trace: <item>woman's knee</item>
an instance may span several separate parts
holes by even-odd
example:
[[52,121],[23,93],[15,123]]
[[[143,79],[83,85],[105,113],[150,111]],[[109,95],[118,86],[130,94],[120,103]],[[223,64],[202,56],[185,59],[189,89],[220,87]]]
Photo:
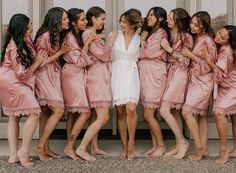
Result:
[[190,118],[189,117],[189,112],[188,112],[184,110],[182,110],[182,115],[184,119]]
[[116,112],[118,119],[122,119],[125,118],[126,114],[126,111],[124,106],[117,106],[116,108]]
[[162,106],[161,106],[160,110],[160,114],[163,118],[164,117],[168,114],[170,114],[170,109],[166,107]]
[[108,116],[104,116],[97,119],[98,122],[103,126],[108,123],[109,119],[109,114]]
[[222,120],[226,119],[225,115],[224,115],[220,113],[216,113],[218,112],[214,113],[214,118],[216,122],[216,123],[221,122],[222,122]]
[[136,105],[134,104],[128,104],[126,107],[127,114],[135,114],[136,112]]
[[58,107],[57,108],[53,108],[53,112],[55,115],[56,116],[60,118],[64,115],[64,108]]

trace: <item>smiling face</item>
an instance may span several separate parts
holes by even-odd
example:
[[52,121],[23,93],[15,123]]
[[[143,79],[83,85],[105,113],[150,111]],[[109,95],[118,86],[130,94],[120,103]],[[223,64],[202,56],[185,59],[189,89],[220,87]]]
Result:
[[175,13],[171,12],[168,17],[167,19],[168,27],[171,29],[175,28],[176,26],[174,19],[174,14]]
[[69,29],[69,20],[66,12],[64,10],[63,13],[61,23],[61,28],[60,26],[61,30],[68,29]]
[[196,34],[201,34],[202,32],[202,30],[198,22],[197,17],[193,17],[190,24],[191,32],[191,33]]
[[83,12],[79,14],[79,18],[76,22],[76,26],[75,26],[78,31],[85,31],[86,29],[87,22],[85,13]]
[[105,24],[106,16],[106,15],[107,14],[103,13],[101,14],[97,17],[93,16],[92,18],[93,22],[93,27],[97,30],[102,30]]
[[24,36],[26,37],[31,36],[31,35],[33,32],[33,26],[31,21],[29,21],[28,28],[29,29],[25,32]]
[[125,32],[131,29],[133,29],[133,28],[127,21],[124,15],[123,15],[120,20],[119,26],[120,24],[120,30],[123,32]]
[[221,29],[217,32],[215,37],[214,40],[215,42],[221,45],[223,45],[228,44],[229,38],[229,34],[227,30],[228,29],[223,28]]
[[151,10],[147,17],[147,22],[149,27],[154,27],[156,25],[157,21],[157,19],[153,12],[153,10]]

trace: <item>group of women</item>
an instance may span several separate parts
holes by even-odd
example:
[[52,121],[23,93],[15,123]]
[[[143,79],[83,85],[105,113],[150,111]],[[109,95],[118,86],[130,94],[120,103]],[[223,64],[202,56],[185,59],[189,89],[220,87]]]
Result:
[[[106,41],[103,32],[106,17],[106,13],[101,7],[90,7],[86,14],[82,9],[73,8],[67,11],[59,7],[52,8],[47,12],[42,25],[38,30],[34,42],[31,38],[32,30],[32,23],[28,17],[23,14],[16,14],[11,18],[7,32],[1,58],[0,77],[0,93],[3,111],[9,117],[8,136],[10,152],[9,163],[15,163],[19,161],[24,166],[29,166],[33,164],[29,156],[30,143],[39,121],[40,137],[34,148],[40,160],[45,161],[61,157],[49,149],[49,137],[66,111],[68,112],[67,119],[67,143],[64,150],[65,154],[74,160],[81,158],[88,161],[96,160],[95,154],[111,155],[98,147],[98,132],[109,120],[109,107],[115,107],[118,119],[118,128],[122,145],[122,149],[119,158],[131,160],[135,159],[135,133],[137,122],[136,108],[139,103],[143,109],[143,116],[150,129],[153,146],[141,154],[151,158],[166,156],[182,159],[188,150],[190,144],[183,135],[182,116],[185,121],[194,140],[195,152],[188,157],[192,160],[199,160],[204,156],[208,156],[207,138],[208,133],[207,112],[209,103],[213,97],[213,113],[220,139],[219,156],[218,163],[226,163],[229,157],[236,157],[236,93],[236,70],[235,66],[236,48],[236,27],[231,25],[225,26],[214,35],[211,25],[210,15],[205,11],[196,12],[191,18],[185,9],[179,8],[173,9],[168,16],[166,10],[160,7],[154,7],[149,10],[146,18],[142,19],[140,11],[133,8],[126,11],[119,18],[119,31],[110,33]],[[167,152],[159,123],[155,116],[157,110],[174,133],[176,140],[176,146]],[[227,145],[227,116],[231,116],[234,136],[234,149],[230,154]],[[28,116],[24,125],[21,148],[18,147],[19,131],[19,121],[24,115]],[[89,125],[78,147],[74,148],[76,140],[87,121]],[[91,142],[91,153],[86,150]]]

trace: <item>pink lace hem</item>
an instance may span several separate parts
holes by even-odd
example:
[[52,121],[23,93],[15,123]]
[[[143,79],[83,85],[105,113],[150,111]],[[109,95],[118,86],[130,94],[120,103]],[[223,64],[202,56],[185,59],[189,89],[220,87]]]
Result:
[[67,111],[70,112],[74,113],[78,112],[79,113],[90,113],[90,108],[88,107],[80,107],[76,106],[78,107],[74,106],[66,106],[68,105],[65,106]]
[[41,113],[41,109],[39,107],[35,108],[23,109],[18,109],[8,108],[2,107],[3,109],[4,114],[8,116],[12,115],[16,116],[20,116],[34,114],[39,114]]
[[142,101],[141,99],[140,104],[143,108],[155,108],[156,109],[160,107],[160,102],[152,102]]
[[230,115],[236,114],[236,108],[232,109],[222,108],[217,107],[215,108],[214,106],[213,111],[214,112],[220,113],[227,116]]
[[55,107],[60,107],[64,108],[64,106],[63,102],[55,100],[50,100],[41,98],[37,98],[38,102],[40,106],[47,106],[45,105]]
[[166,105],[172,109],[176,109],[179,110],[183,107],[183,103],[172,102],[170,101],[163,100],[162,103],[162,105]]
[[187,105],[183,105],[182,110],[184,111],[193,113],[193,114],[202,116],[206,115],[207,111],[207,109],[203,109],[195,108],[191,106]]
[[111,101],[93,101],[95,102],[90,102],[91,109],[92,108],[100,108],[103,107],[101,108],[111,107]]
[[125,105],[130,102],[136,104],[137,106],[138,102],[137,99],[133,98],[128,98],[124,99],[120,100],[121,99],[117,100],[113,100],[113,106],[118,106]]

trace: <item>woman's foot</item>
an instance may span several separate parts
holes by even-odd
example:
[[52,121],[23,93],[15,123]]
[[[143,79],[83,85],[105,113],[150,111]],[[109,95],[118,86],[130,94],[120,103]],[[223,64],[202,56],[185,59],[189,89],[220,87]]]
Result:
[[53,152],[49,149],[47,150],[45,150],[45,154],[48,156],[49,156],[54,159],[58,159],[62,157],[61,156]]
[[159,157],[163,156],[166,150],[166,146],[164,145],[162,146],[157,147],[155,151],[150,155],[150,158],[155,159],[159,158]]
[[236,158],[236,149],[232,150],[229,154],[229,157]]
[[224,151],[220,151],[219,157],[220,158],[215,161],[215,162],[219,164],[224,164],[228,161],[229,155],[229,154],[228,150]]
[[129,140],[128,145],[128,149],[127,160],[130,160],[131,161],[135,159],[135,143],[134,142],[130,142]]
[[141,156],[146,157],[147,157],[153,153],[156,149],[156,147],[153,147],[151,148],[141,152]]
[[111,154],[108,152],[102,150],[98,148],[94,149],[91,149],[91,155],[95,155],[93,156],[98,155],[102,155],[107,158],[107,157],[111,157]]
[[175,147],[171,149],[171,150],[166,152],[164,155],[166,157],[172,156],[177,154],[179,150],[179,148],[180,147],[176,146]]
[[204,148],[203,147],[201,148],[196,149],[195,153],[192,154],[188,156],[189,159],[193,161],[196,161],[201,160],[202,156],[203,156]]
[[127,149],[123,149],[121,153],[120,153],[118,157],[121,159],[126,159],[128,155]]
[[37,143],[36,146],[35,145],[34,150],[38,156],[41,161],[48,161],[52,160],[52,158],[47,156],[43,148],[44,147],[39,147],[39,146]]
[[8,161],[8,163],[12,164],[16,163],[20,161],[18,155],[17,154],[15,155],[10,155]]
[[80,159],[76,154],[74,150],[75,149],[71,149],[67,147],[64,149],[64,154],[74,160],[79,160]]
[[23,151],[21,148],[17,153],[19,160],[22,166],[25,167],[32,166],[33,164],[34,163],[30,162],[28,155],[28,153]]
[[94,161],[97,159],[91,155],[85,150],[77,149],[76,152],[76,154],[82,158],[83,159],[87,161]]
[[185,155],[189,147],[189,143],[186,139],[184,142],[179,144],[179,149],[177,154],[175,155],[174,156],[175,159],[180,159],[184,158]]
[[205,146],[204,148],[203,155],[204,157],[208,157],[209,155],[209,153],[208,146]]

